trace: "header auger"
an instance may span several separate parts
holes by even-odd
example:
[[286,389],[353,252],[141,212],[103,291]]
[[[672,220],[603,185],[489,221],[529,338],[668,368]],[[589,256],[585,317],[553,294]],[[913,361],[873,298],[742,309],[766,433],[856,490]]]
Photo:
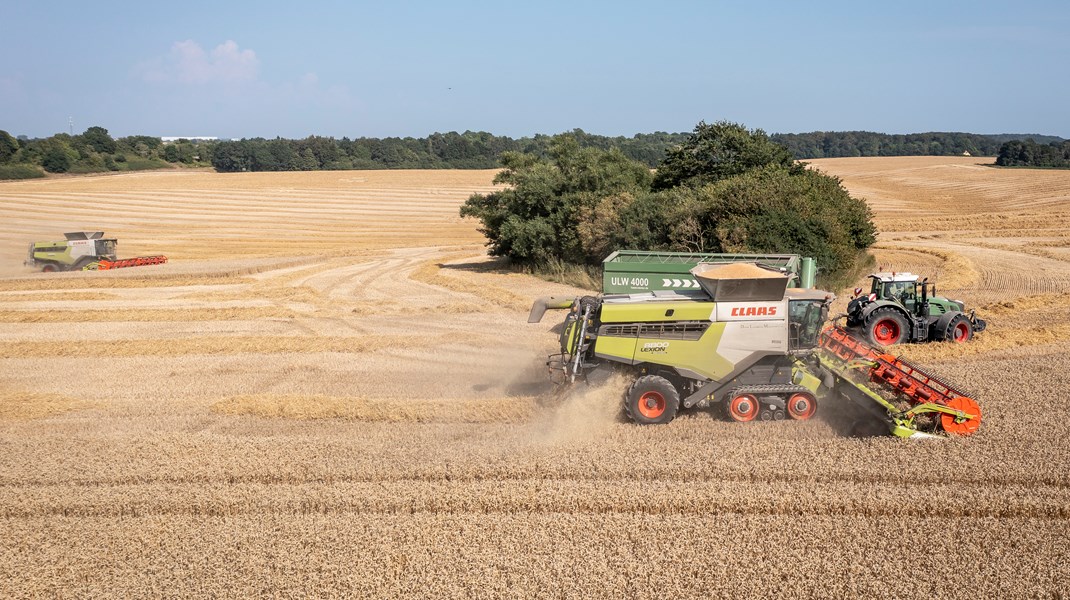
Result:
[[538,322],[549,308],[569,308],[561,336],[561,352],[548,358],[552,380],[568,385],[576,381],[590,381],[615,370],[627,372],[635,379],[624,394],[624,412],[639,424],[668,423],[680,410],[717,405],[734,421],[809,419],[817,412],[819,397],[841,396],[862,405],[888,425],[893,435],[926,437],[941,431],[958,435],[971,435],[981,424],[980,408],[969,395],[902,359],[853,338],[843,328],[824,328],[833,295],[819,290],[786,287],[790,276],[778,269],[750,263],[699,265],[690,270],[700,289],[683,291],[661,290],[644,293],[586,296],[578,299],[546,298],[535,302],[528,322]]

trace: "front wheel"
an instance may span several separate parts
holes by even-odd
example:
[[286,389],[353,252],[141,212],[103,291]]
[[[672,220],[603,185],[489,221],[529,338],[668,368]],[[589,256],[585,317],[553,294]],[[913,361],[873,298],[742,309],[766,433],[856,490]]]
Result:
[[958,315],[949,323],[945,333],[945,340],[957,343],[964,343],[973,338],[974,330],[972,323],[963,315]]
[[678,390],[664,377],[649,375],[638,378],[630,387],[625,396],[625,411],[631,420],[639,424],[662,424],[670,422],[676,415],[679,408],[680,399]]

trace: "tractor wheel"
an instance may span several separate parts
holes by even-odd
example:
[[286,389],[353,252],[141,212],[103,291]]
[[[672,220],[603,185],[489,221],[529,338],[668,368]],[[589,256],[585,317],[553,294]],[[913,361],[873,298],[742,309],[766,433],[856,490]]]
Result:
[[972,339],[974,331],[972,324],[969,319],[962,315],[958,315],[949,323],[944,335],[945,340],[957,343],[964,343]]
[[648,375],[639,378],[631,385],[626,394],[624,405],[626,413],[633,422],[640,424],[663,424],[672,421],[678,411],[680,402],[679,392],[668,380],[661,376]]
[[905,317],[897,309],[887,307],[876,310],[872,313],[867,321],[865,329],[866,336],[870,342],[882,346],[889,346],[908,341],[909,325]]
[[748,422],[754,420],[760,411],[760,405],[756,397],[750,394],[737,394],[729,399],[727,407],[728,413],[733,420],[741,422]]
[[44,265],[41,270],[43,272],[56,272],[60,270],[57,265],[50,263]]
[[816,398],[811,394],[807,392],[798,392],[790,396],[787,403],[787,410],[788,414],[792,419],[799,420],[804,420],[808,419],[814,415],[817,409],[817,405]]

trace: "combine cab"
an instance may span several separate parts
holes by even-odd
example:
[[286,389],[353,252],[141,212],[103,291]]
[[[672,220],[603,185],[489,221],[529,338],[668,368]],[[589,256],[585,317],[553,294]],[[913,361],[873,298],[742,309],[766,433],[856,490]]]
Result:
[[64,234],[66,239],[61,241],[34,242],[30,244],[28,258],[24,264],[39,269],[44,272],[80,270],[105,270],[118,268],[159,264],[167,262],[166,256],[148,256],[125,259],[117,259],[116,254],[117,240],[113,238],[103,238],[104,232],[71,232]]
[[570,309],[561,334],[561,352],[548,358],[552,379],[563,384],[594,380],[611,371],[623,371],[635,378],[624,395],[624,412],[638,424],[669,423],[680,410],[718,405],[730,419],[744,423],[757,420],[808,419],[817,412],[818,397],[837,394],[874,410],[897,436],[927,435],[939,430],[959,434],[971,434],[980,422],[980,411],[969,397],[908,363],[882,353],[837,329],[824,329],[832,294],[817,290],[786,287],[790,278],[780,270],[763,268],[754,263],[700,265],[690,270],[700,289],[592,296],[577,299],[543,298],[534,304],[528,322],[539,322],[548,308]]
[[975,333],[985,330],[986,322],[977,318],[973,310],[966,314],[964,303],[936,296],[935,285],[910,273],[877,273],[869,276],[872,282],[869,295],[862,295],[862,288],[855,289],[855,296],[848,305],[847,318],[848,330],[872,344],[887,346],[902,343],[913,343],[935,341],[951,341],[960,343],[969,341]]

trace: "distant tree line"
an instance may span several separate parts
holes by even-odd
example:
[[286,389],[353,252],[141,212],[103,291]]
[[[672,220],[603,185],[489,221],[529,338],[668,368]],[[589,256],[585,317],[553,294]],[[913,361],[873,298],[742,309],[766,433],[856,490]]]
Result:
[[1037,143],[1033,139],[1009,141],[1001,146],[997,159],[996,164],[1000,166],[1017,167],[1070,168],[1070,141],[1056,142],[1055,141],[1045,144]]
[[987,135],[953,132],[940,132],[905,134],[889,134],[861,131],[817,132],[794,134],[775,134],[771,136],[772,140],[787,147],[796,159],[806,159],[848,157],[950,155],[994,156],[999,153],[1004,143],[1016,140],[1032,139],[1042,143],[1064,141],[1059,137],[1028,134],[1009,134]]
[[92,173],[112,171],[128,171],[165,168],[177,164],[207,167],[210,148],[188,140],[165,144],[158,137],[144,136],[132,136],[113,139],[104,127],[95,126],[78,135],[60,134],[41,139],[14,138],[8,132],[0,130],[0,179],[20,179],[42,177],[47,173]]
[[[547,156],[552,137],[542,134],[517,139],[480,132],[467,131],[463,133],[434,133],[425,138],[376,138],[338,139],[314,136],[299,140],[258,138],[218,142],[213,145],[211,164],[220,172],[364,169],[488,169],[497,167],[502,155],[507,152],[520,152]],[[581,147],[605,150],[616,147],[628,158],[652,167],[663,158],[668,149],[680,143],[687,137],[683,134],[656,133],[614,137],[595,135],[576,129],[570,134]]]
[[[221,172],[365,169],[487,169],[499,167],[504,154],[515,151],[547,159],[554,137],[541,134],[516,139],[483,132],[435,133],[423,138],[337,138],[313,136],[302,139],[183,140],[163,142],[159,137],[137,135],[113,139],[104,127],[95,126],[78,135],[57,134],[48,138],[30,139],[0,131],[0,180],[42,176],[48,173],[85,173],[167,168],[179,166],[212,167]],[[857,156],[940,155],[970,154],[995,156],[1005,142],[1032,139],[1041,144],[1064,141],[1053,136],[983,135],[960,133],[936,133],[893,135],[865,132],[816,132],[801,134],[773,134],[769,139],[783,146],[796,159]],[[568,134],[580,148],[606,151],[617,149],[625,158],[653,168],[687,140],[690,134],[661,132],[614,137],[591,134],[577,128]],[[1048,156],[1046,150],[1030,154]]]

